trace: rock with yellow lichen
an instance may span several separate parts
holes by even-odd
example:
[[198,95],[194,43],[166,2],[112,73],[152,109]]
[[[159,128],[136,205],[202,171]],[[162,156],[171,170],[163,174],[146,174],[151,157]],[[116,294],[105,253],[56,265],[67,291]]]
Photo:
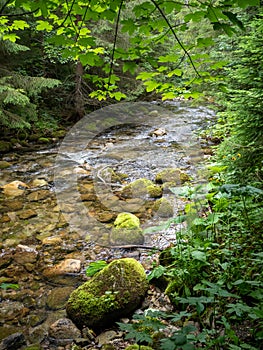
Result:
[[190,181],[190,179],[189,175],[177,168],[166,168],[157,174],[155,180],[157,183],[164,184],[169,183],[169,184],[174,186],[182,184],[186,182]]
[[140,226],[140,219],[133,214],[126,212],[124,212],[119,214],[114,222],[114,226],[111,233],[111,243],[115,245],[128,244],[143,244],[144,240],[143,231]]
[[88,281],[71,293],[70,297],[67,303],[66,309],[69,317],[79,328],[89,327],[95,330],[99,330],[111,325],[120,318],[128,316],[139,307],[145,295],[148,288],[148,284],[145,272],[141,264],[134,259],[130,258],[115,260],[108,265],[96,274]]
[[123,188],[121,193],[123,197],[128,198],[158,198],[162,196],[162,188],[159,186],[153,183],[150,179],[141,178],[132,182]]

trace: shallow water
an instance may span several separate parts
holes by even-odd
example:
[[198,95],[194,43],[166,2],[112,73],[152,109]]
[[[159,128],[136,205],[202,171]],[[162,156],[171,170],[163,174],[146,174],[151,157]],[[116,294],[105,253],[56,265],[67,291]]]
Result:
[[[154,180],[157,173],[166,168],[179,168],[191,177],[193,183],[204,182],[202,162],[205,158],[202,141],[198,136],[197,132],[213,122],[215,113],[204,107],[191,107],[188,102],[174,101],[160,105],[156,102],[144,103],[120,104],[92,113],[74,126],[62,142],[55,146],[37,151],[24,153],[13,152],[6,155],[1,159],[11,162],[11,166],[1,171],[1,187],[17,179],[29,185],[20,196],[8,197],[4,193],[0,193],[0,228],[1,232],[0,247],[0,283],[13,283],[19,285],[19,290],[0,290],[0,339],[16,330],[24,334],[28,344],[45,342],[48,327],[55,320],[66,315],[63,304],[56,306],[56,299],[61,298],[61,294],[68,295],[74,287],[85,280],[85,268],[89,262],[100,259],[109,260],[129,255],[139,259],[147,270],[151,262],[147,251],[131,251],[101,247],[108,244],[108,235],[112,222],[118,213],[111,210],[114,202],[114,208],[123,203],[118,196],[121,187],[139,178]],[[145,244],[163,248],[176,240],[176,232],[182,227],[178,225],[156,233],[145,235]],[[135,214],[140,217],[143,228],[159,224],[162,220],[148,208]],[[163,194],[169,198],[173,197],[174,216],[182,209],[185,203],[177,199],[169,192]],[[109,169],[126,176],[119,183],[112,179]],[[69,259],[73,259],[76,265],[74,270],[70,270],[71,266]],[[129,205],[134,206],[137,198],[131,198]],[[35,179],[45,181],[40,185]]]

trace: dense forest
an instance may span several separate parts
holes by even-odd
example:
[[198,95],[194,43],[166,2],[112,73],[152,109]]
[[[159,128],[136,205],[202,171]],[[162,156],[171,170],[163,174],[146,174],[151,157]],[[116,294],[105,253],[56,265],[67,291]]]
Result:
[[[159,265],[152,269],[149,279],[151,283],[162,284],[162,280],[175,280],[165,289],[177,312],[169,314],[159,311],[135,317],[136,322],[119,326],[137,343],[164,350],[185,349],[261,349],[263,340],[262,238],[263,214],[263,11],[260,0],[198,0],[178,1],[156,0],[113,1],[101,0],[0,0],[0,153],[9,152],[17,142],[25,146],[30,142],[46,142],[64,135],[63,131],[94,110],[121,101],[162,101],[178,99],[197,105],[204,105],[215,110],[217,117],[215,125],[201,134],[204,139],[212,141],[212,156],[206,166],[209,180],[205,186],[183,186],[177,194],[191,199],[192,204],[187,206],[183,215],[173,218],[173,222],[188,220],[187,230],[177,244],[161,253]],[[167,320],[178,327],[171,336],[157,335]]]

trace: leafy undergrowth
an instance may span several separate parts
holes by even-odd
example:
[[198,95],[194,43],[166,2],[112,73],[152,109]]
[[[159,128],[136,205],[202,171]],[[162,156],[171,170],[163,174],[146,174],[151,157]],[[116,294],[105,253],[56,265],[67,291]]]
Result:
[[126,332],[126,338],[132,338],[138,344],[150,345],[154,349],[168,350],[181,349],[189,350],[201,348],[206,349],[259,349],[263,341],[263,292],[262,279],[263,263],[262,242],[263,210],[262,205],[263,191],[253,186],[243,186],[235,184],[218,185],[211,182],[205,187],[172,189],[176,195],[182,196],[192,200],[185,208],[185,214],[166,223],[167,226],[174,222],[187,221],[187,229],[176,233],[176,245],[160,253],[158,265],[154,267],[149,277],[150,283],[156,283],[164,289],[174,306],[174,311],[170,314],[156,310],[146,310],[143,315],[134,315],[132,323],[127,324],[119,323],[119,327]]

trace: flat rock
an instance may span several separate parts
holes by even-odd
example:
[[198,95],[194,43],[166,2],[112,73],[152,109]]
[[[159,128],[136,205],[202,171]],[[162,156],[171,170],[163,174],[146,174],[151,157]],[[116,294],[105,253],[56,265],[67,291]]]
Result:
[[43,272],[44,276],[47,277],[57,275],[61,275],[71,273],[79,273],[81,269],[81,261],[77,259],[65,259],[58,264],[54,266],[46,268]]
[[3,191],[6,196],[12,197],[21,196],[25,191],[28,187],[29,186],[25,183],[17,180],[15,180],[3,186]]

